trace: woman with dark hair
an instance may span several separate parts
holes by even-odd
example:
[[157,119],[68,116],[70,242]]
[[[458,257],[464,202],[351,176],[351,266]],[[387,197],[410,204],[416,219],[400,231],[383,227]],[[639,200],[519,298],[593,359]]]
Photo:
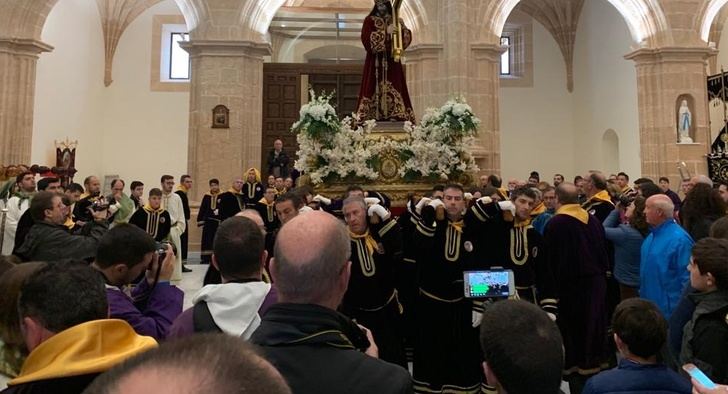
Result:
[[681,223],[684,228],[696,242],[701,239],[709,236],[709,230],[713,222],[726,215],[726,204],[720,196],[719,192],[706,184],[699,183],[695,185],[687,195],[679,213]]
[[[361,39],[367,53],[365,61],[357,106],[357,114],[362,122],[370,119],[388,121],[407,121],[414,122],[415,118],[406,84],[405,77],[401,62],[395,61],[392,55],[392,35],[394,31],[393,10],[390,0],[375,0],[375,4],[369,15],[365,18],[361,34]],[[411,31],[400,21],[402,29],[402,46],[405,50],[412,41]]]
[[693,363],[716,383],[728,384],[728,325],[726,320],[728,311],[728,246],[728,239],[705,238],[695,244],[688,269],[690,273],[690,285],[696,290],[689,296],[695,303],[695,310],[690,321],[685,325],[680,356],[680,364]]
[[[617,209],[612,210],[603,223],[606,238],[614,244],[614,257],[615,261],[614,276],[619,284],[621,301],[639,296],[641,247],[644,239],[649,232],[644,212],[646,199],[638,195],[629,206],[624,207],[621,203],[617,204]],[[620,224],[620,217],[623,212],[630,224]]]

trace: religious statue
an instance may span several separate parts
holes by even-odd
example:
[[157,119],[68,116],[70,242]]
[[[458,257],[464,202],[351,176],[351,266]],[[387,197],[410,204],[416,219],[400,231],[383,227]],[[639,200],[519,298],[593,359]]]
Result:
[[362,122],[371,119],[379,121],[407,121],[414,122],[415,118],[406,84],[405,77],[400,57],[403,50],[409,46],[412,40],[412,32],[404,26],[403,22],[399,17],[399,8],[402,0],[395,0],[395,6],[388,0],[375,0],[375,4],[369,15],[365,18],[361,34],[361,39],[367,53],[362,78],[357,107],[357,114]]
[[687,100],[682,100],[681,105],[678,111],[678,123],[679,139],[679,143],[694,143],[690,135],[690,130],[692,123],[692,115],[688,106]]

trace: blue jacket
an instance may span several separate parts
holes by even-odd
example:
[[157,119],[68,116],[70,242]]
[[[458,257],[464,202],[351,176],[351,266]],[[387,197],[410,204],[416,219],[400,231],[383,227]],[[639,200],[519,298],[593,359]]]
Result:
[[679,302],[682,291],[689,278],[689,273],[687,269],[690,260],[693,243],[692,237],[672,219],[670,219],[653,229],[643,243],[641,250],[640,285],[640,297],[652,301],[659,307],[663,314],[668,319]]
[[641,248],[644,238],[638,230],[627,224],[620,224],[620,211],[615,208],[609,215],[603,223],[606,238],[613,243],[615,262],[614,275],[619,283],[629,287],[638,288],[640,285],[640,260]]
[[659,394],[690,394],[692,390],[691,383],[685,378],[661,364],[638,364],[630,360],[621,359],[617,368],[602,372],[588,380],[581,394],[638,394],[642,393]]

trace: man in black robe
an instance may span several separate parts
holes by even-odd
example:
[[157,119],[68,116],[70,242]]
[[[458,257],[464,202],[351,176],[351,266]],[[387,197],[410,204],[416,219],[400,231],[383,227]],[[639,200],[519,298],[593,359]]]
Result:
[[544,250],[542,236],[530,225],[531,219],[530,213],[537,198],[535,191],[528,187],[520,187],[511,192],[511,201],[492,202],[488,196],[477,200],[465,216],[466,232],[472,232],[472,237],[477,241],[474,245],[474,258],[472,269],[479,270],[486,270],[499,267],[513,271],[517,293],[520,298],[540,306],[555,320],[557,309],[554,278],[550,267],[544,259]]
[[158,242],[167,241],[171,227],[171,218],[168,212],[162,208],[161,204],[162,198],[162,191],[157,188],[153,188],[149,191],[148,202],[141,208],[136,210],[129,220],[129,223],[138,227],[146,232]]
[[257,203],[263,196],[265,192],[265,189],[261,182],[260,172],[255,168],[250,168],[246,173],[246,181],[242,186],[242,198],[243,196],[244,209],[254,209]]
[[399,324],[401,309],[395,287],[395,275],[397,266],[401,263],[401,255],[402,240],[399,226],[386,209],[379,204],[368,206],[362,197],[350,197],[344,201],[343,210],[351,241],[351,274],[348,287],[341,308],[343,313],[371,330],[379,349],[380,359],[406,367],[406,360],[401,336],[399,332]]
[[472,260],[473,241],[463,229],[463,217],[466,205],[462,186],[453,184],[445,187],[443,201],[422,198],[415,209],[420,211],[421,220],[417,223],[417,231],[414,236],[419,283],[419,295],[417,301],[417,340],[415,346],[413,369],[415,392],[430,393],[455,392],[479,392],[483,379],[477,329],[473,327],[473,303],[464,297],[463,272],[468,268],[467,263]]
[[273,249],[277,232],[281,225],[275,207],[277,193],[277,189],[274,187],[267,187],[263,198],[258,201],[255,208],[258,212],[263,220],[266,232],[265,239],[265,247],[268,252],[269,256],[273,256]]
[[219,218],[221,222],[230,217],[234,216],[245,208],[245,204],[242,193],[243,181],[241,178],[236,178],[233,182],[231,188],[226,192],[220,194],[218,198],[219,212]]
[[93,176],[85,178],[84,183],[85,193],[81,196],[79,201],[75,203],[73,214],[74,218],[83,222],[89,222],[93,221],[92,211],[89,209],[96,203],[104,203],[101,194],[101,186],[97,177]]
[[609,263],[603,226],[600,221],[579,206],[576,186],[569,183],[561,183],[556,192],[556,214],[547,224],[544,240],[546,247],[546,260],[555,275],[559,305],[559,314],[557,322],[564,341],[565,353],[565,379],[569,382],[572,392],[581,392],[583,385],[588,377],[599,372],[607,359],[607,317],[606,304],[607,272]]
[[217,228],[220,222],[218,204],[220,192],[218,179],[210,179],[209,182],[210,191],[203,196],[198,214],[197,221],[198,227],[202,227],[201,246],[201,262],[204,264],[210,264],[213,251],[213,243]]
[[582,208],[597,218],[601,224],[604,222],[614,208],[614,205],[608,192],[607,191],[607,180],[601,172],[593,171],[584,178],[583,189],[588,199],[582,204]]
[[[182,203],[185,221],[185,231],[180,235],[181,245],[181,255],[184,263],[186,262],[188,254],[188,240],[189,228],[188,223],[191,217],[191,213],[189,204],[188,193],[192,186],[193,182],[190,175],[182,175],[180,178],[180,183],[175,193],[180,196]],[[185,272],[186,267],[183,266],[183,272]]]

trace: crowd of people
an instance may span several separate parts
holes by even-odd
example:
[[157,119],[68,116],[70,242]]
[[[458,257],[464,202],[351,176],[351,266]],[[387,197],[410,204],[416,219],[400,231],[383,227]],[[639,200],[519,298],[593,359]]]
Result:
[[[728,187],[699,175],[680,184],[682,198],[670,188],[669,178],[630,180],[626,173],[608,175],[593,170],[569,183],[558,173],[549,184],[533,171],[525,182],[514,178],[504,184],[498,175],[480,176],[475,185],[437,184],[426,195],[409,195],[403,207],[393,206],[387,194],[352,184],[342,196],[323,196],[307,185],[296,185],[283,163],[289,160],[277,145],[269,158],[268,178],[263,184],[259,170],[250,167],[223,192],[219,179],[210,179],[195,222],[201,229],[201,260],[207,270],[202,289],[192,296],[192,307],[183,311],[183,293],[178,287],[187,257],[192,177],[183,174],[176,192],[174,176],[166,175],[145,195],[142,182],[112,181],[105,195],[96,176],[62,186],[60,179],[23,172],[16,176],[11,197],[1,202],[4,212],[0,274],[0,372],[12,378],[5,393],[115,393],[141,387],[158,392],[383,393],[559,393],[565,380],[571,393],[653,392],[668,393],[715,392],[691,380],[682,366],[695,365],[719,386],[728,384]],[[473,298],[465,294],[464,272],[496,269],[513,271],[513,291],[509,298]]]

